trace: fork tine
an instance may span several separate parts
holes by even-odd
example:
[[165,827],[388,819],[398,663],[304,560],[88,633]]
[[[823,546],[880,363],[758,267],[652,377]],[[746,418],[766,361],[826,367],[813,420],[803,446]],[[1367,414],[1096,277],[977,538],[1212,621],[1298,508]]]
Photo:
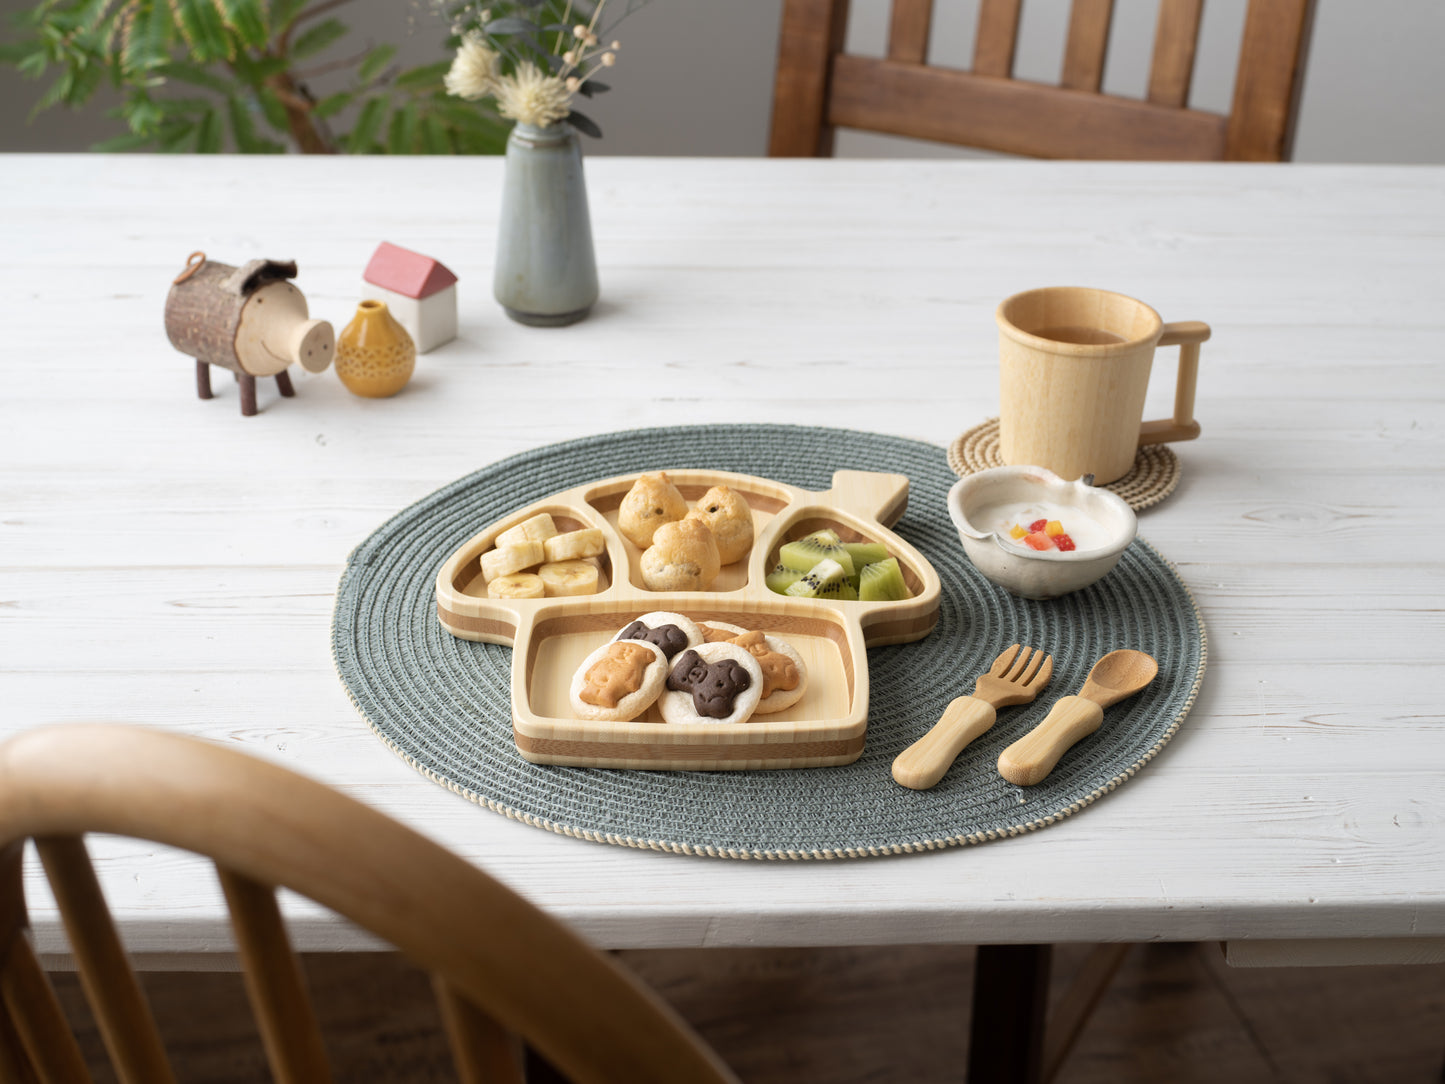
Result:
[[1004,651],[996,658],[989,671],[990,675],[997,678],[1003,678],[1020,650],[1020,645],[1016,643]]
[[1020,654],[1005,676],[1005,680],[1015,683],[1020,683],[1022,675],[1029,665],[1031,658],[1037,658],[1038,652],[1033,647],[1023,647]]
[[1051,655],[1044,656],[1039,664],[1039,656],[1043,652],[1039,652],[1035,657],[1036,667],[1027,677],[1025,684],[1030,687],[1037,686],[1041,687],[1048,684],[1052,674],[1053,662]]

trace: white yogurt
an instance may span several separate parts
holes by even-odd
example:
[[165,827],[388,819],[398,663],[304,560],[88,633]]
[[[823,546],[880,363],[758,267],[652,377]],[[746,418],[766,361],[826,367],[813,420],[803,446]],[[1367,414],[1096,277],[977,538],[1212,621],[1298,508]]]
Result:
[[1074,542],[1077,550],[1089,550],[1109,545],[1115,540],[1109,530],[1088,516],[1077,506],[1042,500],[1036,501],[1006,503],[982,509],[973,519],[982,529],[993,530],[1003,542],[1034,552],[1021,538],[1015,539],[1009,534],[1016,523],[1027,530],[1032,523],[1040,519],[1060,522],[1064,531]]

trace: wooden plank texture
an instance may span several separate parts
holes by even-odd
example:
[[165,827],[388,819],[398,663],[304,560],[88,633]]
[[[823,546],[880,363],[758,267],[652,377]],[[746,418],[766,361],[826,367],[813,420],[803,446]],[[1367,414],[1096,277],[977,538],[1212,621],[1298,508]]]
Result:
[[1022,0],[980,0],[972,70],[977,74],[1007,79],[1012,73],[1016,50]]
[[1102,85],[1113,12],[1113,0],[1073,0],[1060,81],[1060,85],[1068,89],[1097,93]]
[[893,0],[891,12],[887,54],[890,60],[901,63],[924,64],[927,58],[933,7],[933,0]]
[[1187,106],[1203,9],[1203,0],[1160,0],[1148,87],[1148,100],[1159,105],[1182,108]]

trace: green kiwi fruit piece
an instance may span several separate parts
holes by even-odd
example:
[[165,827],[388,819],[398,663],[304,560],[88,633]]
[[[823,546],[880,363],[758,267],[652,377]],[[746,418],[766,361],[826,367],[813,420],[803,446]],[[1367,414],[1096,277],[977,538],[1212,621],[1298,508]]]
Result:
[[885,546],[879,543],[867,542],[843,542],[842,545],[848,552],[853,561],[855,569],[860,569],[864,566],[888,559],[889,554]]
[[896,558],[890,557],[885,560],[865,565],[860,574],[859,599],[863,601],[890,601],[906,599],[911,596]]
[[834,545],[839,545],[841,540],[837,533],[831,529],[824,528],[811,533],[804,537]]
[[802,578],[804,573],[780,564],[766,574],[765,583],[768,588],[776,593],[786,593],[787,588]]
[[819,597],[831,587],[845,582],[847,574],[839,562],[825,558],[816,564],[796,582],[787,587],[784,593],[793,597]]
[[843,567],[845,576],[854,574],[853,560],[841,545],[808,537],[783,544],[779,554],[782,566],[806,573],[812,570],[820,561],[831,560]]

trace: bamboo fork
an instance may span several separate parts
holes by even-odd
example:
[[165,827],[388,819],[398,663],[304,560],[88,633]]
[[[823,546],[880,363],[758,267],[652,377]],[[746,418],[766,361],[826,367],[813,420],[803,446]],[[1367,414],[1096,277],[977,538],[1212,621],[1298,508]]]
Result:
[[974,694],[957,697],[947,707],[937,723],[926,734],[897,757],[892,766],[892,777],[903,786],[918,790],[930,788],[938,783],[965,747],[994,724],[997,708],[1029,703],[1050,680],[1052,673],[1052,655],[1047,656],[1037,649],[1014,644],[995,659],[988,673],[977,678]]

